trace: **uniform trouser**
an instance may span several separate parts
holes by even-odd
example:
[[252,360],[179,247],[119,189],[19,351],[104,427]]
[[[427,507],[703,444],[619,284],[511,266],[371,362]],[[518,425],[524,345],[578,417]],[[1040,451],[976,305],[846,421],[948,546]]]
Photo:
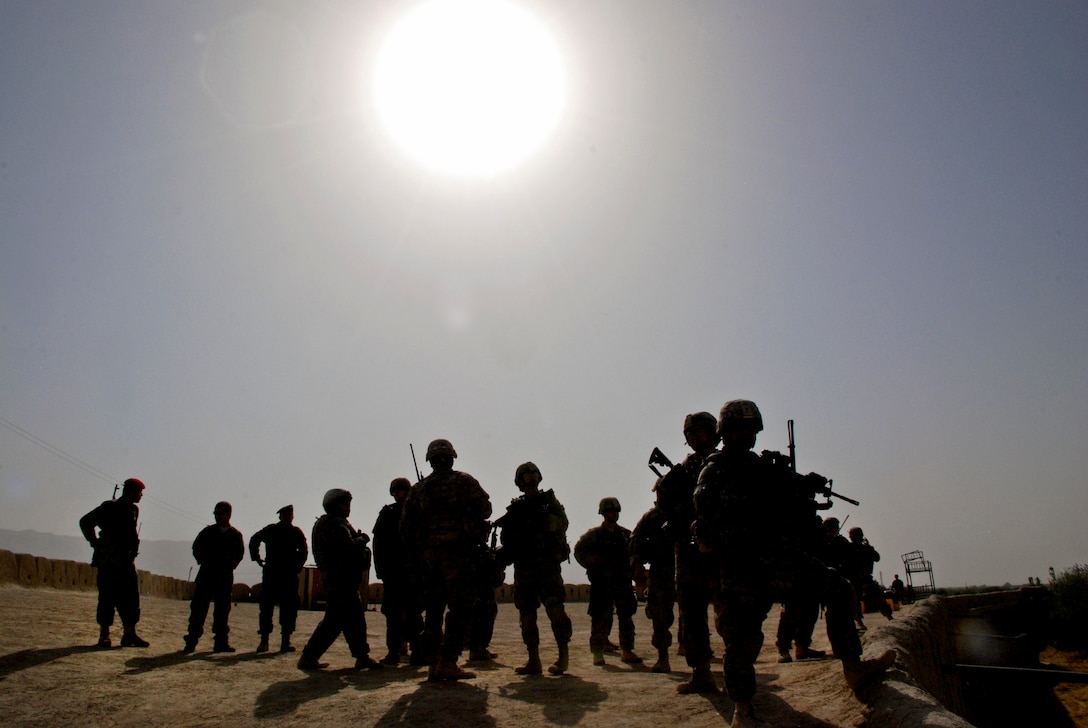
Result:
[[295,631],[299,602],[297,573],[273,571],[266,567],[263,574],[261,595],[259,601],[259,634],[267,637],[273,630],[273,614],[275,605],[280,604],[280,617],[279,622],[282,634],[287,637]]
[[591,580],[589,605],[587,611],[591,618],[590,648],[594,651],[604,650],[613,624],[613,610],[619,622],[619,637],[621,649],[633,650],[635,638],[635,629],[632,617],[637,610],[637,600],[630,579],[600,579]]
[[358,587],[352,587],[329,590],[326,595],[326,609],[324,615],[303,649],[302,657],[307,660],[315,660],[325,653],[337,638],[342,633],[353,657],[360,658],[369,656],[369,650],[365,612],[359,592]]
[[572,623],[565,610],[564,604],[566,594],[559,563],[515,563],[514,580],[514,602],[518,610],[522,639],[527,647],[539,647],[540,637],[537,621],[537,609],[542,603],[550,623],[553,635],[558,645],[565,645],[569,643],[572,635]]
[[702,553],[690,542],[680,542],[676,548],[676,585],[679,616],[679,633],[688,666],[693,668],[707,664],[711,658],[710,633],[708,617],[708,609],[713,602],[716,614],[720,610],[715,598],[718,578],[718,568],[711,555]]
[[233,571],[219,572],[209,572],[202,568],[196,577],[194,594],[192,598],[188,628],[188,637],[194,642],[202,636],[206,619],[210,605],[214,604],[212,628],[212,632],[216,639],[225,640],[230,630],[228,622],[232,604]]
[[429,549],[422,554],[421,562],[425,616],[423,632],[424,649],[432,653],[437,650],[444,661],[456,661],[463,649],[478,591],[475,563],[461,555],[463,550],[454,546],[441,549]]
[[386,646],[389,654],[399,654],[402,644],[406,641],[410,644],[414,654],[422,629],[422,619],[418,599],[409,581],[405,579],[384,579],[384,588],[381,611],[386,621]]
[[796,593],[790,595],[785,599],[780,615],[776,636],[776,646],[781,651],[788,651],[794,643],[799,648],[807,648],[811,645],[814,628],[819,616],[819,599],[810,594],[800,594]]
[[858,621],[862,620],[866,605],[876,605],[883,616],[890,618],[893,610],[887,604],[883,592],[871,576],[863,580],[856,581],[853,585],[856,593],[856,613],[855,617]]
[[115,609],[124,627],[135,626],[139,621],[140,615],[138,579],[134,564],[129,563],[118,566],[99,566],[97,574],[98,600],[96,612],[96,621],[102,627],[107,628],[113,625]]
[[825,617],[829,640],[836,656],[844,660],[860,659],[862,648],[854,626],[853,589],[847,580],[818,562],[807,560],[792,566],[786,573],[778,575],[772,580],[767,572],[758,570],[742,575],[727,573],[722,576],[719,595],[721,607],[715,618],[717,630],[725,642],[723,665],[727,695],[735,701],[750,702],[756,686],[754,665],[763,643],[762,624],[774,602],[787,596],[797,589],[811,591],[826,607]]
[[652,645],[659,650],[668,649],[672,643],[672,635],[670,630],[674,622],[674,608],[676,600],[676,590],[675,569],[672,561],[661,564],[651,564],[647,581],[645,614],[651,621],[653,631],[652,638]]
[[468,642],[470,650],[485,650],[492,640],[498,609],[495,592],[495,588],[489,580],[479,584],[476,600],[472,610],[472,615]]

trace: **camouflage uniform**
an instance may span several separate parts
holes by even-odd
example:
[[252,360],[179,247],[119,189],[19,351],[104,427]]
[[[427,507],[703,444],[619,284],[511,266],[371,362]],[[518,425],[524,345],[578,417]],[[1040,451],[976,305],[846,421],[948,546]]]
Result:
[[561,563],[569,557],[570,551],[565,535],[568,523],[565,509],[550,489],[512,499],[505,515],[495,523],[501,530],[501,549],[498,554],[500,563],[512,563],[514,567],[514,603],[518,610],[522,639],[527,647],[539,647],[540,639],[536,610],[543,604],[556,642],[562,646],[568,644],[572,634],[572,623],[565,610],[565,586],[561,571]]
[[633,529],[630,544],[632,562],[636,564],[649,564],[649,570],[646,592],[646,615],[651,621],[653,628],[652,644],[660,652],[669,648],[672,643],[671,627],[674,621],[674,607],[676,599],[676,575],[674,545],[673,540],[665,530],[666,525],[665,514],[655,505],[645,513]]
[[595,527],[583,534],[574,547],[574,555],[577,562],[586,569],[590,584],[590,598],[587,612],[591,617],[590,648],[596,654],[605,649],[612,626],[614,610],[619,622],[620,647],[627,652],[634,649],[635,629],[632,617],[637,609],[637,602],[632,583],[632,570],[629,554],[630,530],[616,524]]
[[712,553],[719,573],[718,598],[722,607],[716,616],[716,629],[726,643],[723,664],[727,693],[736,702],[750,703],[756,687],[754,665],[763,643],[762,623],[774,602],[785,599],[796,590],[817,594],[826,606],[827,631],[837,658],[857,662],[862,648],[852,621],[852,590],[848,583],[805,551],[806,534],[812,527],[813,503],[796,484],[796,475],[747,449],[725,449],[711,457],[700,476],[694,502],[697,516],[695,530],[700,549]]
[[321,574],[321,582],[326,594],[326,611],[302,651],[299,666],[316,666],[317,659],[322,656],[342,633],[357,664],[369,664],[369,649],[365,611],[360,593],[360,588],[371,565],[371,554],[368,535],[355,530],[346,517],[327,513],[318,518],[312,530],[312,542],[314,557]]
[[411,549],[413,566],[422,589],[422,596],[426,614],[423,629],[424,649],[432,653],[438,651],[442,660],[455,664],[463,649],[477,595],[477,578],[479,546],[486,537],[492,508],[488,495],[471,475],[454,470],[435,471],[413,486],[404,505],[401,526],[402,539]]

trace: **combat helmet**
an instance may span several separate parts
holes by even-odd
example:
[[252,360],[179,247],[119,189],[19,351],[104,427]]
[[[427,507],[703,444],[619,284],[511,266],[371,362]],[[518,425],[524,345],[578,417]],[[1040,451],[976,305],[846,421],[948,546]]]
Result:
[[527,473],[534,472],[539,476],[542,481],[542,474],[539,468],[532,462],[528,461],[518,466],[516,470],[514,481],[515,484],[520,486],[522,477]]
[[392,495],[399,490],[410,490],[412,484],[409,479],[403,477],[399,477],[392,480],[389,487],[389,493]]
[[715,441],[715,445],[720,438],[718,431],[718,421],[711,413],[703,411],[690,414],[685,417],[683,428],[683,432],[686,438],[689,432],[698,427],[704,427],[712,435],[711,439]]
[[352,494],[346,490],[338,488],[334,488],[327,491],[323,498],[322,505],[325,512],[331,514],[333,506],[342,503],[350,503],[352,499]]
[[717,427],[717,434],[721,436],[728,432],[743,432],[758,433],[764,429],[761,413],[755,403],[749,400],[739,399],[726,402],[721,409]]
[[443,439],[435,439],[428,446],[425,458],[429,463],[434,457],[444,456],[448,456],[453,458],[457,458],[457,454],[450,441]]
[[619,500],[614,497],[606,497],[600,500],[598,514],[603,515],[608,511],[613,510],[617,512],[621,512],[621,506]]

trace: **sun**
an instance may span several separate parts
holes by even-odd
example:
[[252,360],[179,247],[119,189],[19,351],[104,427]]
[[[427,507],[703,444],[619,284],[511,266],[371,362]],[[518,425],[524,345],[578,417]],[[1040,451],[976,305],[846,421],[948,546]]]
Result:
[[375,103],[385,129],[408,156],[435,172],[463,178],[488,178],[506,171],[537,151],[555,129],[563,109],[566,89],[564,65],[557,46],[544,23],[514,3],[504,0],[428,0],[415,7],[394,26],[378,54],[374,82]]

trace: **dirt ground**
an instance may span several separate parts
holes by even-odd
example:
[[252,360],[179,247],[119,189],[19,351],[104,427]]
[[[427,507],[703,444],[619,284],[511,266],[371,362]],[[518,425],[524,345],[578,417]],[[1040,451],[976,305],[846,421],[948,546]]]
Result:
[[[613,655],[605,667],[592,667],[588,644],[589,622],[584,602],[567,605],[574,624],[570,674],[520,677],[512,670],[526,658],[512,604],[501,604],[492,650],[500,655],[493,664],[469,664],[479,677],[456,684],[427,683],[425,669],[403,665],[372,672],[357,672],[341,638],[325,656],[330,668],[320,673],[303,673],[296,668],[297,655],[256,654],[257,607],[250,603],[237,604],[231,614],[233,654],[212,654],[210,634],[205,636],[192,656],[180,652],[188,614],[188,603],[144,597],[140,634],[151,642],[150,649],[96,649],[95,593],[0,586],[0,712],[6,725],[125,726],[270,725],[441,726],[576,725],[594,728],[658,725],[718,726],[727,724],[733,705],[725,696],[679,696],[674,687],[688,675],[683,659],[673,653],[671,674],[651,674],[650,627],[641,610],[637,618],[637,652],[648,659],[645,666],[626,666]],[[845,687],[837,660],[779,665],[773,642],[778,610],[773,610],[764,627],[769,636],[757,665],[759,690],[754,704],[761,718],[773,726],[857,726],[865,724],[868,708]],[[368,629],[375,658],[384,655],[384,620],[378,612],[368,612]],[[322,614],[302,611],[295,642],[303,644]],[[554,660],[556,647],[545,639],[541,653],[546,665]],[[715,668],[720,682],[721,641],[714,636]],[[870,635],[878,634],[883,618],[870,614]],[[821,622],[814,647],[828,647]],[[542,610],[542,633],[550,637]]]

